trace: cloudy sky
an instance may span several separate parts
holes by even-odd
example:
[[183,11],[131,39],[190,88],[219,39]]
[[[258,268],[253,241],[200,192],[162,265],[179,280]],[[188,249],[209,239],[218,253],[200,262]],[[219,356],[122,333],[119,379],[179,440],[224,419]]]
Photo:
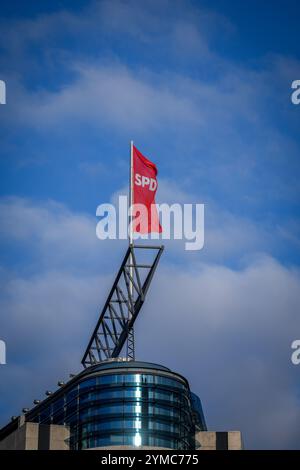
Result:
[[7,343],[7,365],[0,367],[0,425],[55,387],[58,380],[80,370],[80,360],[127,244],[121,241],[101,241],[96,238],[96,206],[110,201],[127,186],[129,142],[132,138],[143,153],[156,162],[159,170],[158,202],[196,202],[205,204],[205,247],[199,252],[186,252],[182,243],[168,242],[156,276],[136,326],[137,358],[164,364],[188,377],[192,388],[201,398],[210,430],[242,430],[246,448],[299,448],[300,400],[300,367],[291,363],[291,342],[300,338],[300,243],[299,239],[300,107],[291,104],[291,82],[300,78],[299,2],[291,0],[199,1],[186,0],[14,1],[0,3],[0,78],[7,84],[7,104],[0,107],[0,175],[1,303],[0,336]]

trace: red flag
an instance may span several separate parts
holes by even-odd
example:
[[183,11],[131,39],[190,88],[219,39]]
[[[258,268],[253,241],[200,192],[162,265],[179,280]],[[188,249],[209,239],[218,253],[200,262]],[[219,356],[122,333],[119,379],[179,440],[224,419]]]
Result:
[[[157,169],[155,164],[149,160],[133,145],[133,193],[134,217],[138,212],[139,217],[135,218],[134,231],[144,234],[153,232],[160,233],[162,232],[162,228],[160,224],[157,210],[155,202],[155,197],[158,185],[156,175],[157,177]],[[143,211],[139,210],[138,206],[134,206],[137,204],[141,204],[147,209],[147,214]]]

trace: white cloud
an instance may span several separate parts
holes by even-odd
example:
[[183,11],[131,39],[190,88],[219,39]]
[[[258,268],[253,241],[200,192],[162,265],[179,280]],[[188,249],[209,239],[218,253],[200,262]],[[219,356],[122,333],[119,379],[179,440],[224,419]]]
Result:
[[[288,223],[287,225],[278,221],[277,227],[271,227],[265,224],[255,222],[250,216],[235,214],[219,206],[212,200],[203,199],[192,191],[188,192],[187,185],[182,185],[169,179],[159,178],[158,188],[156,200],[158,204],[166,203],[170,205],[178,203],[183,206],[185,204],[204,204],[205,222],[204,230],[205,240],[203,249],[198,252],[189,253],[185,251],[186,240],[162,240],[167,249],[167,255],[170,261],[175,259],[186,263],[193,262],[195,256],[205,262],[230,264],[231,263],[248,263],[249,259],[260,253],[278,253],[287,240],[291,243],[298,245],[295,234],[297,225]],[[112,195],[112,203],[117,204],[119,195],[127,195],[127,188],[125,187]]]
[[243,431],[246,448],[291,448],[299,446],[297,435],[299,412],[299,397],[297,389],[299,370],[291,364],[291,340],[299,335],[300,325],[298,310],[300,299],[300,271],[286,268],[270,258],[262,257],[251,263],[244,270],[236,271],[217,265],[195,265],[191,270],[160,267],[145,308],[138,320],[136,335],[142,358],[164,363],[188,377],[194,390],[202,398],[209,428],[218,430],[239,429]]
[[77,78],[73,83],[57,92],[31,94],[24,97],[24,104],[17,103],[21,121],[41,130],[50,128],[59,130],[62,122],[67,123],[67,127],[71,124],[88,124],[93,127],[102,129],[113,126],[122,131],[133,130],[137,132],[156,130],[163,124],[168,125],[175,125],[194,126],[201,123],[201,115],[196,106],[188,95],[178,93],[166,84],[159,81],[155,84],[143,76],[142,72],[130,70],[126,67],[119,64],[94,66],[90,64],[77,64],[75,68],[77,73]]
[[[299,422],[297,387],[298,370],[290,361],[290,345],[300,330],[298,311],[300,296],[300,274],[298,269],[285,267],[266,255],[251,257],[241,270],[235,270],[216,264],[199,262],[199,257],[186,259],[184,264],[174,264],[168,249],[164,254],[150,290],[146,303],[136,324],[137,358],[164,363],[185,375],[191,382],[192,389],[202,398],[208,424],[211,429],[242,429],[247,447],[298,447],[296,430]],[[12,272],[3,267],[1,273],[2,288],[1,297],[1,336],[7,343],[7,365],[1,369],[1,395],[7,397],[1,411],[3,422],[23,406],[30,405],[32,399],[41,397],[44,390],[54,388],[58,380],[79,369],[79,362],[117,269],[119,261],[104,244],[101,253],[101,262],[83,270],[78,268],[85,255],[86,240],[92,223],[86,216],[73,214],[64,207],[53,202],[38,205],[19,199],[10,199],[1,202],[1,216],[5,215],[6,229],[1,241],[13,232],[12,214],[19,228],[10,242],[15,246],[27,246],[30,262],[35,247],[44,261],[33,274],[29,262],[27,270]],[[75,244],[69,255],[78,258],[73,266],[70,258],[65,266],[59,262],[67,242]],[[18,393],[18,385],[24,377],[22,396]],[[51,231],[47,234],[45,222],[51,222]],[[15,390],[8,398],[7,390]],[[99,247],[90,246],[91,252]],[[44,253],[52,253],[52,259]]]
[[[233,30],[228,20],[214,12],[196,7],[190,3],[177,1],[169,2],[113,2],[105,1],[92,3],[78,15],[63,10],[34,19],[19,21],[4,27],[3,33],[10,55],[26,57],[31,45],[47,40],[47,52],[42,58],[50,69],[54,67],[55,59],[51,51],[51,38],[57,40],[57,35],[76,37],[84,36],[86,40],[90,37],[101,45],[104,37],[134,38],[136,45],[149,47],[149,53],[162,53],[173,63],[160,66],[158,71],[145,66],[142,60],[138,65],[127,67],[121,57],[111,50],[102,56],[92,57],[87,60],[73,53],[71,58],[63,48],[59,51],[60,62],[59,69],[67,72],[69,79],[68,83],[58,74],[56,86],[50,91],[40,88],[29,91],[18,77],[13,77],[13,83],[17,105],[11,104],[14,122],[19,122],[39,130],[51,128],[61,133],[63,121],[65,129],[74,123],[91,125],[97,128],[112,127],[120,131],[151,132],[170,126],[176,133],[178,129],[198,132],[213,119],[215,129],[221,124],[231,126],[225,121],[231,120],[233,111],[244,117],[254,119],[253,95],[254,89],[248,84],[249,71],[244,71],[223,60],[209,49],[210,35],[215,36]],[[175,71],[177,61],[195,61],[195,56],[198,64],[210,69],[217,68],[212,85],[202,76],[192,79],[188,73]],[[161,63],[166,64],[164,55]],[[30,55],[31,66],[35,68]]]
[[162,46],[177,57],[181,54],[189,55],[192,51],[209,53],[206,44],[210,37],[222,33],[224,37],[233,32],[233,26],[228,19],[216,12],[195,6],[190,1],[171,0],[144,0],[142,4],[137,0],[124,1],[96,0],[89,3],[78,11],[72,12],[65,9],[59,9],[51,13],[42,14],[34,18],[6,21],[1,26],[1,33],[3,40],[3,48],[11,53],[25,52],[29,46],[46,40],[51,43],[57,36],[73,38],[89,33],[93,36],[93,40],[97,43],[103,34],[110,38],[119,35],[121,39],[128,36],[142,43],[154,44]]
[[0,235],[4,244],[12,246],[18,244],[22,249],[25,255],[29,255],[31,264],[30,268],[36,272],[45,269],[76,269],[80,271],[89,271],[99,266],[99,262],[105,254],[111,253],[112,258],[119,256],[119,250],[115,250],[113,242],[108,241],[105,245],[96,238],[96,230],[97,218],[81,213],[72,212],[65,206],[54,201],[47,201],[39,204],[27,199],[15,197],[9,197],[0,199],[0,210],[1,224]]

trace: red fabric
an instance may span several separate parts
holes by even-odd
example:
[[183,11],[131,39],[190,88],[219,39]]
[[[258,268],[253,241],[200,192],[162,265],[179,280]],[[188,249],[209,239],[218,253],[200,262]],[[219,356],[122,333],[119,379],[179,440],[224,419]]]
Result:
[[[140,151],[133,145],[133,205],[142,204],[147,208],[148,214],[148,219],[143,218],[142,222],[134,226],[134,231],[142,234],[154,232],[160,233],[162,232],[162,228],[159,222],[159,219],[155,202],[155,197],[157,189],[157,169],[155,164],[142,155]],[[133,215],[139,215],[139,210],[138,212]]]

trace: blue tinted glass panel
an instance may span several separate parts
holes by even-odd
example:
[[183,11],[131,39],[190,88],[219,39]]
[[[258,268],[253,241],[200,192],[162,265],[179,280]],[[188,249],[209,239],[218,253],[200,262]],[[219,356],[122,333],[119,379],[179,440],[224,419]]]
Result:
[[88,388],[95,386],[96,384],[96,378],[91,378],[89,379],[88,379],[84,381],[83,381],[79,384],[80,390],[84,389],[85,388],[90,387]]
[[66,403],[68,403],[73,400],[73,399],[77,397],[78,393],[78,389],[76,386],[75,388],[69,391],[66,395]]

